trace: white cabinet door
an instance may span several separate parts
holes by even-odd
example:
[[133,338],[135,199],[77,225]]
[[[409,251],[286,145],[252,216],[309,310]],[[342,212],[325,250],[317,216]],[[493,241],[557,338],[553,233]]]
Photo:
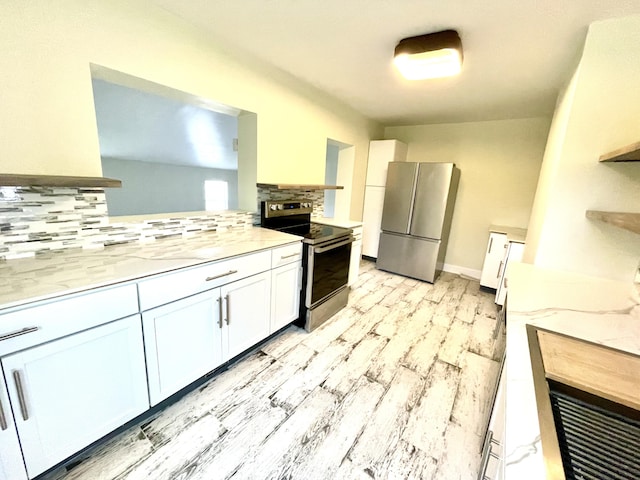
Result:
[[389,162],[394,161],[405,161],[407,153],[407,145],[397,140],[389,139],[391,140],[375,140],[370,142],[367,167],[366,185],[377,186],[386,186],[387,167]]
[[270,285],[271,276],[269,271],[231,283],[220,288],[224,304],[223,312],[224,322],[224,327],[227,331],[227,339],[223,338],[223,349],[225,360],[232,358],[253,346],[268,336],[270,328]]
[[297,262],[280,267],[273,270],[271,276],[271,322],[270,333],[274,332],[297,319],[299,315],[300,290],[301,286],[301,262]]
[[142,315],[148,375],[150,402],[153,406],[212,370],[223,362],[221,334],[222,330],[220,289],[218,288],[147,311]]
[[0,376],[0,480],[26,480],[27,476],[23,460],[17,433],[9,401],[4,377]]
[[508,267],[510,262],[518,262],[522,260],[525,245],[523,243],[515,242],[509,242],[506,255],[503,266],[502,273],[496,296],[496,304],[503,305],[507,294],[508,278]]
[[365,186],[365,193],[363,219],[362,255],[374,258],[377,258],[384,200],[385,188],[377,186]]
[[148,409],[148,398],[140,316],[136,315],[3,357],[2,364],[6,376],[11,402],[14,407],[15,419],[29,477],[37,475]]
[[506,254],[506,250],[508,246],[507,235],[502,233],[491,232],[489,238],[480,280],[480,285],[490,288],[497,289],[499,284],[503,269],[504,261]]

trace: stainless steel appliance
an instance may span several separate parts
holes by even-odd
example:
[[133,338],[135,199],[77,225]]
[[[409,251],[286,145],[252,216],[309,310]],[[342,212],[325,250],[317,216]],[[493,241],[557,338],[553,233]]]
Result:
[[460,172],[453,163],[389,162],[383,209],[380,241],[377,259],[377,268],[433,283],[443,266],[459,180]]
[[261,201],[261,226],[303,236],[303,267],[300,317],[296,323],[311,332],[348,304],[348,280],[351,245],[354,241],[351,229],[311,223],[312,202],[307,200],[294,200],[292,201]]

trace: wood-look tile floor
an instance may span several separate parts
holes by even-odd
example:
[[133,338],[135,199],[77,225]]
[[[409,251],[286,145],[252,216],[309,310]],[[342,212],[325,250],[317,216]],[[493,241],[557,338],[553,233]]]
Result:
[[68,470],[62,468],[46,477],[57,480],[118,480],[312,479],[476,479],[479,467],[482,437],[504,347],[504,333],[492,295],[480,291],[478,283],[445,272],[433,285],[376,270],[372,262],[362,261],[360,278],[351,292],[349,305],[311,335],[293,326],[160,413],[90,451],[85,460]]

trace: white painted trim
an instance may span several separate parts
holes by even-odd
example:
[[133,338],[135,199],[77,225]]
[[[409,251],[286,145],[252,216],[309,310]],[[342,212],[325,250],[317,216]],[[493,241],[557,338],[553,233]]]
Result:
[[442,270],[451,273],[458,274],[478,280],[480,279],[481,275],[481,270],[472,269],[455,265],[447,264],[445,263]]

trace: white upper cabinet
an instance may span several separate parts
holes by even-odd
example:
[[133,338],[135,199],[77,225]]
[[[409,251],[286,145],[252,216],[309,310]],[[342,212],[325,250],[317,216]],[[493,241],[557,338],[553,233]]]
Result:
[[380,186],[384,187],[386,183],[387,167],[388,163],[394,161],[406,161],[407,151],[408,148],[406,144],[397,140],[376,140],[370,142],[367,169],[366,185],[376,186]]

